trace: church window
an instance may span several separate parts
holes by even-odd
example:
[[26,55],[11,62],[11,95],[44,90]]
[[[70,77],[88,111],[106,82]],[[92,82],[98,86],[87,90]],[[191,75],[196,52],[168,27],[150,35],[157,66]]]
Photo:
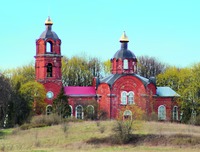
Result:
[[94,106],[90,105],[88,105],[86,109],[87,114],[87,118],[93,120],[94,118]]
[[130,91],[128,94],[128,104],[134,104],[134,92]]
[[52,77],[52,64],[50,63],[48,63],[47,68],[47,77]]
[[46,115],[50,115],[52,113],[52,109],[53,110],[51,105],[47,105],[46,108]]
[[124,59],[123,63],[123,67],[124,69],[128,69],[128,60],[126,59]]
[[127,103],[127,92],[125,91],[124,90],[121,94],[121,104],[126,105]]
[[178,108],[179,107],[175,106],[173,108],[173,120],[178,120]]
[[52,43],[50,42],[46,42],[46,52],[52,52]]
[[123,119],[126,120],[132,120],[132,112],[129,110],[125,110],[123,114]]
[[83,119],[83,107],[80,105],[79,104],[76,108],[76,118],[79,119]]
[[166,107],[163,105],[162,105],[158,107],[158,120],[166,120]]
[[71,117],[73,117],[73,107],[70,105],[69,104],[70,109]]

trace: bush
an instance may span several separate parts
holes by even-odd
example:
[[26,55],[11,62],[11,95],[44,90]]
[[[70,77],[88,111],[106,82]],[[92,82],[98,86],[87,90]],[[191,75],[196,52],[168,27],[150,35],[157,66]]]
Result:
[[132,126],[132,122],[133,122],[132,120],[128,120],[124,121],[120,120],[121,121],[117,121],[113,128],[113,137],[112,142],[115,144],[125,144],[129,142],[131,138],[131,134],[133,129]]
[[43,125],[47,126],[56,125],[61,123],[61,119],[60,116],[59,116],[55,114],[50,114],[52,115],[44,115],[34,116],[31,121],[30,123],[33,125]]
[[20,126],[21,131],[22,130],[27,130],[31,128],[32,128],[31,124],[28,124],[26,123]]
[[43,127],[48,126],[60,124],[62,121],[62,120],[58,115],[54,114],[50,115],[41,115],[32,117],[31,121],[29,122],[31,123],[26,123],[20,126],[21,131],[22,130],[25,130],[33,128]]

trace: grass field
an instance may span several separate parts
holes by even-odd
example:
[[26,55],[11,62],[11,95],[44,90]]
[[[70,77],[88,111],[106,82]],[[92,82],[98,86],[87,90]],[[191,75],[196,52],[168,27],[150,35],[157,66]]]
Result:
[[112,135],[112,129],[116,121],[101,121],[97,122],[93,121],[84,121],[82,122],[72,122],[65,124],[48,127],[38,128],[34,128],[27,130],[20,130],[19,128],[11,129],[0,130],[0,151],[5,152],[9,151],[16,152],[20,151],[25,152],[65,152],[69,151],[78,152],[84,152],[88,151],[95,152],[102,152],[106,151],[111,152],[113,151],[118,152],[122,151],[125,152],[133,151],[142,152],[148,151],[149,152],[156,152],[160,151],[165,152],[169,152],[173,151],[180,152],[199,152],[200,146],[200,127],[188,125],[170,123],[148,122],[136,122],[133,124],[134,128],[133,134],[134,140],[127,144],[123,145],[118,144],[114,144],[111,142],[109,137]]

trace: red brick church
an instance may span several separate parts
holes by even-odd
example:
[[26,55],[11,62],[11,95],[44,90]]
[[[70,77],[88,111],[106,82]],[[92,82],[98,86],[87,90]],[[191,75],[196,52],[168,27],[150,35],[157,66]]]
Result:
[[[124,117],[132,117],[134,112],[129,107],[136,104],[139,107],[148,115],[155,113],[157,116],[158,120],[178,121],[180,116],[177,102],[175,99],[180,96],[169,87],[157,87],[155,78],[147,79],[137,74],[137,59],[134,53],[128,49],[128,44],[129,40],[124,31],[120,39],[121,46],[120,49],[116,52],[111,60],[112,66],[110,75],[102,79],[94,78],[93,81],[93,85],[88,87],[74,86],[65,86],[64,90],[69,102],[71,109],[71,116],[82,120],[88,113],[92,114],[98,111],[103,111],[107,119],[116,119],[120,114]],[[53,21],[49,18],[45,22],[46,29],[45,30],[36,41],[35,72],[36,70],[36,80],[44,85],[46,92],[46,101],[47,105],[46,110],[47,114],[51,112],[53,100],[58,94],[62,88],[61,57],[62,59],[61,50],[61,41],[56,33],[52,31]]]

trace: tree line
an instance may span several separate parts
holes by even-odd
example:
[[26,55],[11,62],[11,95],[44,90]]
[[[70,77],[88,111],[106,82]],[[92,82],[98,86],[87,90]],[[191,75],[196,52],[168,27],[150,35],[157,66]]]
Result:
[[[45,97],[45,90],[43,86],[39,83],[35,81],[35,71],[34,64],[30,62],[30,64],[20,67],[14,69],[10,69],[2,71],[0,77],[0,127],[6,126],[11,127],[16,124],[20,125],[29,120],[32,115],[41,114],[45,112],[45,105],[44,101]],[[196,117],[200,115],[200,78],[198,77],[200,73],[200,64],[196,64],[188,68],[184,68],[172,67],[166,64],[161,62],[157,59],[153,57],[145,56],[139,56],[138,59],[138,74],[147,78],[156,77],[157,81],[157,86],[169,86],[174,90],[181,95],[181,105],[181,110],[185,116],[183,119],[184,122],[188,122],[191,118],[192,113]],[[102,78],[110,74],[111,69],[111,65],[110,60],[102,61],[95,57],[89,57],[85,56],[74,56],[70,58],[64,56],[62,59],[62,81],[64,86],[90,86],[94,77]]]

